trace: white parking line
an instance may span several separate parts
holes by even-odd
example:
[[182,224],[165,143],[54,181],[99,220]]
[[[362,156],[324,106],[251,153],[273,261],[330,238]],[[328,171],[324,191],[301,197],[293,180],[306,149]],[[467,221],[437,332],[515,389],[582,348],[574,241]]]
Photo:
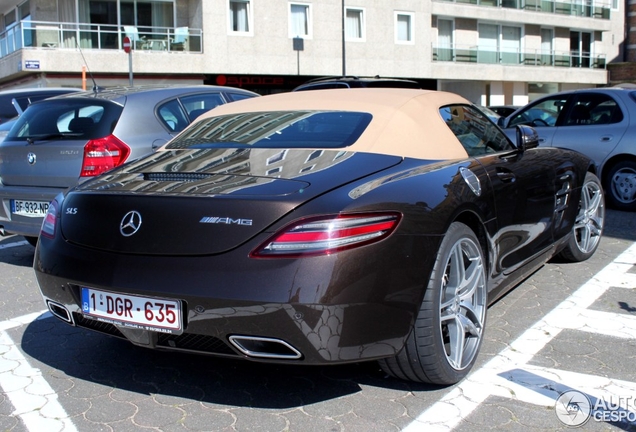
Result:
[[51,317],[48,312],[43,311],[5,321],[0,323],[0,386],[3,392],[10,400],[15,410],[12,414],[20,417],[28,431],[57,431],[72,432],[77,430],[68,415],[58,401],[57,395],[44,378],[39,369],[31,367],[19,348],[5,331],[36,320]]
[[26,240],[21,241],[17,242],[16,242],[4,244],[5,245],[0,245],[0,250],[9,248],[21,246],[29,244]]
[[512,398],[543,406],[553,405],[563,391],[573,388],[600,397],[611,390],[616,395],[633,395],[636,388],[636,383],[627,382],[531,366],[527,364],[538,352],[564,329],[575,329],[623,338],[636,338],[636,320],[628,316],[590,310],[586,309],[611,287],[632,288],[636,286],[636,275],[627,273],[636,263],[636,242],[624,252],[538,322],[482,367],[471,374],[439,401],[430,407],[405,428],[404,432],[425,431],[450,431],[479,406],[489,396]]

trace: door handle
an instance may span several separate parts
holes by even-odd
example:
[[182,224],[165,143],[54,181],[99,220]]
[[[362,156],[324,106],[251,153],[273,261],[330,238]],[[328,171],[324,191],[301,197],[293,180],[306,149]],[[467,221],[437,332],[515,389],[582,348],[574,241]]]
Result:
[[504,170],[497,170],[497,175],[499,179],[503,182],[514,182],[516,178],[514,174],[512,172]]
[[600,138],[600,141],[603,142],[608,142],[612,140],[613,138],[613,136],[604,136]]

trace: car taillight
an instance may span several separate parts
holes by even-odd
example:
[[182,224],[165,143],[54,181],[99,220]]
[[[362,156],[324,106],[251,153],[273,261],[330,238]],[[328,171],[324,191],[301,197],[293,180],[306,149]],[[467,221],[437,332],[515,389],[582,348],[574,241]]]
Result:
[[40,235],[49,238],[54,238],[58,217],[58,209],[59,209],[57,200],[53,200],[49,205],[47,212],[42,223]]
[[125,162],[130,153],[130,148],[123,142],[113,135],[102,138],[90,140],[84,147],[84,154],[82,168],[80,177],[90,177],[98,175],[120,165]]
[[401,215],[397,213],[367,213],[360,214],[320,217],[297,221],[285,227],[252,252],[250,256],[254,258],[287,258],[311,255],[324,255],[373,243],[381,240],[390,235],[398,224]]

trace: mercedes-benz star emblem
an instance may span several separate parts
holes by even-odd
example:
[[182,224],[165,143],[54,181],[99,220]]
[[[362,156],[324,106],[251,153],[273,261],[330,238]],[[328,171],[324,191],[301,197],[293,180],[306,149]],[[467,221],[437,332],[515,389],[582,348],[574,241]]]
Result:
[[124,237],[128,237],[134,235],[140,228],[142,223],[142,219],[140,213],[136,211],[129,211],[123,218],[120,224],[120,232]]
[[30,152],[29,154],[28,152],[27,159],[28,163],[31,165],[35,164],[36,160],[36,156],[34,153]]

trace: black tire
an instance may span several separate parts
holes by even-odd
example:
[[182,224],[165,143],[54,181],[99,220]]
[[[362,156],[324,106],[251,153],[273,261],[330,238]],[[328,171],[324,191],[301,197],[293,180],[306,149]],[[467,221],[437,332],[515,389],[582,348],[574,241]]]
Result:
[[[481,246],[474,232],[467,226],[456,221],[449,228],[440,246],[435,263],[416,321],[403,349],[395,357],[378,361],[381,367],[387,374],[405,380],[442,385],[448,385],[456,383],[465,377],[470,371],[474,364],[482,342],[487,310],[487,287],[484,254]],[[456,347],[451,345],[453,338],[457,343]]]
[[629,160],[624,160],[617,163],[610,168],[605,177],[605,186],[608,205],[615,209],[627,211],[636,211],[636,162]]
[[565,260],[572,262],[580,262],[588,259],[594,254],[599,245],[604,227],[605,213],[605,209],[604,194],[602,186],[597,176],[592,173],[587,173],[581,191],[581,195],[578,206],[578,211],[571,235],[566,247],[559,255]]
[[38,241],[38,237],[29,237],[25,236],[24,238],[26,239],[29,244],[30,244],[34,247],[36,247]]

